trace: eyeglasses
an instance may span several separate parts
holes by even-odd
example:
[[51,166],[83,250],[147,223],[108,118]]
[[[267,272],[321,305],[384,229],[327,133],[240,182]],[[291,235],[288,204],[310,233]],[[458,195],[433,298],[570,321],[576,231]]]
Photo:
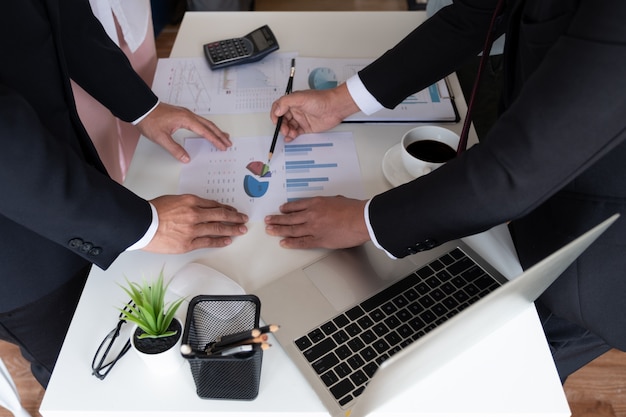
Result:
[[101,380],[105,378],[114,366],[128,351],[131,346],[130,338],[127,339],[124,345],[117,354],[111,352],[116,340],[119,336],[123,326],[127,322],[124,319],[126,311],[130,312],[130,306],[134,307],[134,304],[131,299],[126,305],[120,314],[115,328],[109,332],[101,343],[96,352],[92,361],[92,375]]

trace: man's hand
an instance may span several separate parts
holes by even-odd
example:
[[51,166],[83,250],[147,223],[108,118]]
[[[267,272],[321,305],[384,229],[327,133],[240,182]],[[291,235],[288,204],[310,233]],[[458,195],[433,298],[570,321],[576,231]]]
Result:
[[270,215],[265,217],[266,231],[269,235],[285,237],[280,241],[281,247],[299,249],[312,248],[323,248],[336,249],[357,246],[370,240],[364,217],[364,209],[367,201],[351,199],[341,196],[334,197],[317,197],[299,200],[284,204],[280,207],[281,215]]
[[225,150],[232,145],[228,134],[219,129],[214,123],[206,119],[195,114],[186,108],[174,106],[164,103],[159,103],[157,107],[136,125],[142,134],[165,149],[173,156],[184,163],[189,162],[190,158],[184,148],[175,141],[172,136],[177,130],[182,128],[190,130],[208,140],[220,150]]
[[169,195],[155,198],[151,202],[157,210],[159,223],[156,234],[144,250],[157,253],[183,253],[202,248],[210,248],[223,247],[232,243],[232,237],[245,234],[248,230],[244,224],[249,218],[232,207],[191,195]]
[[299,135],[305,133],[314,133],[328,130],[341,123],[343,119],[359,111],[358,107],[352,99],[345,84],[341,85],[335,88],[326,90],[314,90],[298,91],[281,97],[273,103],[270,115],[273,123],[277,123],[278,117],[283,116],[283,123],[281,127],[281,133],[285,136],[285,140],[289,142]]

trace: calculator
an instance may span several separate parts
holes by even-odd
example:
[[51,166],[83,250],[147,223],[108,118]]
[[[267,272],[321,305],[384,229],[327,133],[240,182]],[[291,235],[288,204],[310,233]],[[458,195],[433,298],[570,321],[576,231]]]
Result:
[[205,55],[209,64],[212,69],[218,69],[230,66],[258,61],[272,52],[279,49],[278,41],[267,24],[261,27],[240,38],[232,38],[208,43],[203,46]]

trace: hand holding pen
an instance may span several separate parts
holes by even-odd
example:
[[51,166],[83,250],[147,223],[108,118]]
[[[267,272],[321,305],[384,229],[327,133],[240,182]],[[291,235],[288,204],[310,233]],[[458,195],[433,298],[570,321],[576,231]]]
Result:
[[[277,121],[275,130],[269,152],[267,165],[269,166],[274,151],[278,136],[279,135],[283,120],[283,116],[280,116]],[[292,91],[293,85],[293,81],[295,73],[295,59],[291,59],[291,67],[290,74],[286,90],[285,95],[289,95]]]

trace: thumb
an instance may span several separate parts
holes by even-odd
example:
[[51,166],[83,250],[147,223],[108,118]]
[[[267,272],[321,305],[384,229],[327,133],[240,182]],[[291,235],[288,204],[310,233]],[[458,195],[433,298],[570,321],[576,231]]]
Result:
[[164,149],[166,149],[172,156],[178,160],[183,163],[188,163],[190,160],[190,156],[183,147],[179,144],[170,136],[166,135],[167,136],[164,140],[160,142]]

